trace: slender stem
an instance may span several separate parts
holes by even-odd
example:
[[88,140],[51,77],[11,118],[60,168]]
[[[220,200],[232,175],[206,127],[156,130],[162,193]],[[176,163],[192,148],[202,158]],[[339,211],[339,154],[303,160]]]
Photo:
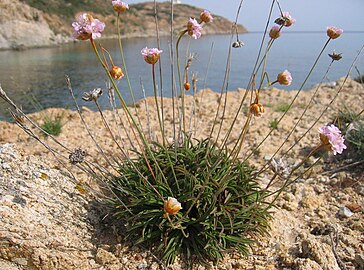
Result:
[[[264,32],[261,43],[260,44],[259,51],[250,78],[249,82],[246,88],[246,89],[250,89],[253,79],[255,76],[258,69],[258,64],[265,40],[273,9],[275,1],[276,0],[273,0],[271,5]],[[223,140],[222,145],[225,145],[229,138],[231,134],[232,130],[234,126],[243,107],[244,103],[245,100],[249,91],[247,90],[244,95],[241,101],[238,109],[236,112],[235,116],[231,125]]]
[[[120,100],[124,110],[126,111],[127,115],[127,120],[132,122],[131,129],[134,134],[138,144],[139,144],[139,142],[135,133],[134,126],[137,131],[139,135],[143,142],[143,144],[145,148],[151,156],[153,160],[154,162],[155,160],[156,169],[160,172],[162,177],[165,182],[166,178],[163,173],[159,165],[156,161],[153,152],[150,147],[142,131],[138,126],[135,120],[125,102],[117,86],[105,64],[103,62],[99,54],[93,39],[90,39],[92,46],[97,57],[99,61],[105,70]],[[154,180],[156,180],[156,177],[154,172],[143,150],[143,148],[141,148],[141,152],[147,164],[148,168],[152,175]],[[147,182],[150,184],[148,180]],[[158,195],[160,195],[159,192]],[[163,199],[162,196],[161,199]]]
[[[302,120],[308,109],[312,103],[318,92],[321,86],[323,81],[326,77],[334,61],[331,61],[320,83],[316,88],[315,91],[311,97],[310,101],[309,102],[302,113],[300,117],[296,122],[294,126],[290,131],[283,142],[276,150],[269,160],[267,161],[265,165],[263,165],[261,169],[255,174],[258,175],[265,169],[265,168],[273,159],[283,147],[287,141],[293,133],[298,125]],[[292,146],[286,153],[290,150],[292,149],[292,147],[296,145],[300,140],[296,140],[294,144]],[[307,130],[311,130],[311,128]]]
[[[135,104],[136,101],[135,100],[134,94],[129,77],[126,63],[123,50],[122,41],[120,33],[120,13],[118,13],[117,18],[117,26],[118,38],[120,53],[122,60],[125,75],[128,85],[129,92],[131,96],[133,104]],[[141,123],[137,109],[136,110],[136,106],[135,109],[136,116],[140,126],[141,126]]]
[[275,191],[267,194],[266,197],[272,196],[272,195],[276,194],[276,195],[266,208],[267,209],[269,209],[275,202],[279,197],[280,195],[287,187],[288,186],[298,180],[299,178],[300,177],[308,171],[314,166],[318,163],[321,158],[321,157],[316,160],[312,165],[301,174],[294,179],[293,180],[289,180],[292,175],[294,171],[295,171],[305,163],[308,159],[311,156],[318,151],[323,147],[323,145],[319,145],[309,153],[303,161],[293,169],[282,186],[282,187]]
[[152,75],[153,83],[154,95],[154,99],[156,104],[156,108],[158,120],[159,125],[162,137],[162,143],[165,148],[166,145],[166,141],[164,132],[163,127],[163,125],[159,109],[158,99],[157,94],[157,88],[155,74],[155,64],[152,64]]
[[[161,111],[162,127],[162,132],[164,135],[164,128],[165,130],[164,123],[164,108],[163,89],[162,70],[162,60],[161,58],[158,62],[159,70],[159,77],[160,85],[159,83],[160,95],[160,100],[161,108],[160,106]],[[160,43],[160,39],[159,26],[158,19],[157,4],[156,0],[154,0],[154,16],[155,20],[156,32],[157,39],[158,49],[161,49]]]
[[179,85],[182,103],[182,129],[185,133],[186,130],[185,123],[185,110],[184,97],[183,82],[182,77],[180,64],[179,49],[179,45],[182,38],[185,33],[187,33],[187,30],[185,30],[181,32],[176,43],[176,49],[177,65],[179,81]]
[[[329,38],[324,45],[316,59],[309,72],[305,79],[302,83],[299,89],[293,99],[289,105],[288,109],[284,112],[282,116],[278,119],[277,124],[279,124],[285,116],[290,109],[305,85],[307,81],[311,75],[318,62],[321,57],[321,56],[329,43],[331,39],[332,38]],[[245,159],[244,161],[248,160],[253,154],[267,139],[272,133],[275,129],[273,128],[271,128],[270,132],[266,135],[264,139],[257,145]]]

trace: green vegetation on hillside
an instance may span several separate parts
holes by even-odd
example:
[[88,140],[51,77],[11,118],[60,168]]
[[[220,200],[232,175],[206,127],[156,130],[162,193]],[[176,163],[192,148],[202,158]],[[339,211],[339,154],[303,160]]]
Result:
[[85,0],[20,0],[29,5],[46,13],[51,14],[58,15],[58,16],[67,18],[74,17],[77,12],[82,11],[92,11],[92,12],[104,15],[111,14],[113,10],[109,1],[94,0],[95,1]]

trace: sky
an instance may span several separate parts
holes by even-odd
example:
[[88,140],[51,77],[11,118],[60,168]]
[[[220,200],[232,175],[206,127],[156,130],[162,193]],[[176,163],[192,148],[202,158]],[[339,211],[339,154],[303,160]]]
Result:
[[[326,26],[336,26],[347,31],[364,31],[364,0],[280,0],[279,2],[283,11],[288,11],[297,21],[295,25],[294,31],[326,31]],[[238,23],[242,24],[250,31],[263,31],[266,23],[266,19],[272,2],[271,0],[243,0],[242,6]],[[183,3],[192,5],[206,9],[215,14],[223,16],[231,20],[235,20],[236,16],[236,12],[241,0],[226,0],[222,1],[214,0],[181,0]],[[143,2],[139,0],[124,0],[129,4]],[[273,18],[279,17],[279,11],[275,7]]]

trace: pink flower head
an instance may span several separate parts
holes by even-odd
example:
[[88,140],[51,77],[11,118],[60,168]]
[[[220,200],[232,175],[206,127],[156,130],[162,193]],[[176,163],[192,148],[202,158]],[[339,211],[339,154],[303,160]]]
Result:
[[104,29],[105,28],[105,24],[97,19],[94,19],[91,15],[87,13],[83,13],[77,17],[77,21],[72,23],[74,30],[73,36],[75,40],[76,39],[82,40],[95,39],[101,37],[101,33]]
[[196,19],[192,18],[190,18],[187,24],[187,31],[189,35],[195,39],[197,39],[201,37],[202,26],[198,23]]
[[205,10],[202,12],[201,12],[200,16],[200,20],[203,22],[208,23],[213,21],[213,17],[209,11]]
[[284,70],[284,71],[278,74],[277,76],[277,80],[279,84],[284,85],[290,85],[292,81],[292,77],[290,72],[288,70]]
[[113,7],[116,12],[121,13],[127,10],[128,8],[129,10],[129,5],[126,3],[120,0],[116,0],[112,1],[112,3]]
[[276,39],[280,37],[281,35],[281,27],[275,25],[275,26],[272,27],[269,33],[270,38],[272,39]]
[[344,143],[344,138],[341,133],[341,132],[335,125],[331,124],[332,125],[327,125],[320,128],[319,131],[320,135],[320,139],[323,144],[327,150],[331,151],[336,155],[337,153],[340,154],[344,151],[343,150],[347,148],[345,144]]
[[149,49],[146,47],[141,50],[141,54],[144,56],[144,60],[148,63],[151,64],[155,64],[160,58],[160,54],[163,51],[156,48],[149,48]]
[[340,37],[343,32],[343,29],[338,28],[333,26],[329,26],[328,28],[327,26],[327,33],[328,37],[332,39],[336,39],[336,38]]
[[290,14],[288,13],[290,12],[283,12],[282,15],[283,15],[282,18],[284,21],[284,26],[288,27],[294,24],[297,21],[293,18],[292,18]]

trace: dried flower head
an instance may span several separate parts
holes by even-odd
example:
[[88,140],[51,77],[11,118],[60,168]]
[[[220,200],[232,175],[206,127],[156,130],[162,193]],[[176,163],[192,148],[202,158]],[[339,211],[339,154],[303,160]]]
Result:
[[69,158],[70,163],[74,165],[78,164],[83,162],[87,153],[86,151],[81,149],[82,148],[75,148],[74,151],[70,153]]
[[164,212],[165,212],[164,216],[170,215],[174,215],[176,214],[182,209],[181,204],[178,200],[172,197],[168,197],[167,201],[164,202]]
[[292,81],[292,77],[290,72],[287,70],[286,70],[282,72],[277,75],[277,82],[282,85],[290,85]]
[[244,46],[245,44],[243,42],[239,41],[235,41],[232,45],[233,48],[240,48]]
[[280,37],[281,35],[281,27],[277,26],[273,26],[270,31],[269,34],[270,38],[272,39],[276,39]]
[[101,96],[103,92],[101,88],[96,88],[91,91],[87,92],[84,93],[82,97],[83,100],[88,102],[91,101],[97,101],[97,99]]
[[201,12],[200,16],[200,20],[203,22],[208,23],[213,21],[213,17],[209,11],[205,10],[202,12]]
[[337,153],[340,154],[344,151],[343,150],[347,148],[345,144],[344,143],[344,138],[341,133],[341,132],[335,125],[331,124],[332,125],[326,125],[320,128],[319,131],[320,135],[320,139],[326,150],[331,151],[336,155]]
[[123,13],[124,12],[128,9],[129,9],[129,5],[126,3],[120,0],[114,0],[116,1],[112,1],[112,4],[115,11],[119,13]]
[[264,112],[265,111],[263,105],[259,103],[252,103],[250,106],[250,112],[255,116],[260,117]]
[[117,80],[121,79],[124,75],[123,71],[122,71],[121,67],[115,66],[114,65],[110,71],[109,71],[111,76],[115,79]]
[[283,12],[281,17],[277,18],[275,21],[276,24],[280,25],[284,25],[285,27],[289,27],[295,23],[297,21],[288,13],[290,12]]
[[291,170],[290,165],[281,158],[272,158],[270,161],[270,166],[274,173],[275,173],[285,178],[289,176]]
[[105,28],[105,24],[97,19],[94,19],[91,15],[87,13],[83,13],[77,17],[77,21],[72,23],[73,29],[74,27],[74,31],[73,35],[74,39],[82,40],[95,39],[101,37],[101,33],[104,29]]
[[332,39],[336,39],[336,38],[340,37],[343,32],[343,29],[338,28],[334,26],[331,26],[327,27],[327,33],[328,37]]
[[141,54],[144,56],[144,60],[149,64],[155,64],[160,59],[160,55],[163,51],[156,48],[149,48],[149,49],[146,47],[141,50]]
[[197,39],[201,37],[202,26],[198,23],[196,19],[192,18],[191,17],[187,23],[187,33],[192,37],[195,39]]
[[340,61],[338,60],[342,59],[342,54],[340,53],[336,54],[338,53],[335,53],[335,50],[332,54],[328,54],[333,61]]

